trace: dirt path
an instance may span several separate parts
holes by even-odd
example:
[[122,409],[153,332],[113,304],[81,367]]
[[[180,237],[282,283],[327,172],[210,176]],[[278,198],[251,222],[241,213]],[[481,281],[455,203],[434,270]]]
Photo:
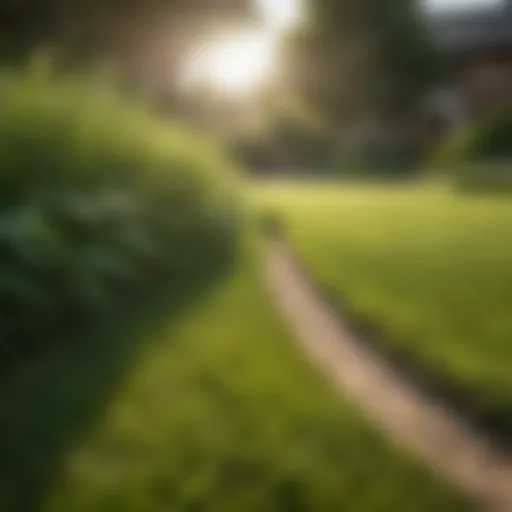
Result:
[[364,343],[359,343],[356,335],[344,324],[339,315],[322,300],[296,265],[284,241],[276,239],[269,241],[266,270],[269,284],[283,315],[293,329],[304,348],[323,368],[332,378],[338,389],[358,404],[363,410],[366,417],[375,423],[393,440],[424,460],[474,499],[479,510],[493,512],[512,512],[512,460],[502,455],[492,441],[475,432],[455,413],[443,404],[424,394],[411,382],[400,376],[375,352]]

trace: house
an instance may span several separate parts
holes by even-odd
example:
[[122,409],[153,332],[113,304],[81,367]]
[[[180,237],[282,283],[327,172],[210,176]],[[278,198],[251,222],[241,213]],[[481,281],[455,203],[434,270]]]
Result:
[[429,21],[435,43],[440,51],[449,58],[450,66],[446,79],[426,101],[427,109],[436,114],[439,130],[470,120],[477,119],[491,110],[512,104],[512,0],[500,7],[488,8],[476,8],[433,15]]

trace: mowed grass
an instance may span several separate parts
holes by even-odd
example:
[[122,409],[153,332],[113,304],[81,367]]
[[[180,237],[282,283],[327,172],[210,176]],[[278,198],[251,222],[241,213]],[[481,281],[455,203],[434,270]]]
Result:
[[323,377],[300,352],[277,317],[260,274],[259,250],[251,249],[233,272],[188,298],[186,305],[160,307],[159,318],[167,307],[166,320],[142,326],[136,315],[126,315],[122,329],[114,329],[87,347],[57,350],[13,373],[2,384],[0,396],[0,509],[8,511],[76,512],[253,511],[263,512],[356,510],[362,512],[461,511],[469,508],[433,475],[386,442],[359,418],[354,408],[342,402]]
[[330,289],[351,312],[380,330],[383,342],[391,343],[395,350],[404,352],[430,374],[467,393],[473,409],[512,432],[512,195],[467,195],[441,188],[413,186],[343,186],[334,184],[319,185],[276,184],[257,189],[258,200],[279,213],[284,220],[293,246],[315,277]]

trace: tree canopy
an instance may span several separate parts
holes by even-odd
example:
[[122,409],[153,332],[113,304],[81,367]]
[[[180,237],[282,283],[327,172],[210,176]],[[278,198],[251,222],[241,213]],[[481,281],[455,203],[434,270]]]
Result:
[[127,53],[132,54],[137,50],[144,51],[148,43],[167,35],[169,41],[168,48],[175,53],[195,35],[199,34],[206,26],[219,22],[224,23],[250,15],[249,0],[0,0],[0,48],[3,60],[15,61],[24,58],[34,50],[42,46],[58,48],[61,56],[71,61],[81,62],[101,58],[119,58]]
[[295,34],[289,45],[290,84],[295,87],[311,102],[319,107],[332,118],[348,120],[367,112],[382,115],[398,115],[410,108],[435,75],[437,67],[437,58],[430,43],[419,2],[414,0],[312,0],[308,4],[308,21],[304,28]]

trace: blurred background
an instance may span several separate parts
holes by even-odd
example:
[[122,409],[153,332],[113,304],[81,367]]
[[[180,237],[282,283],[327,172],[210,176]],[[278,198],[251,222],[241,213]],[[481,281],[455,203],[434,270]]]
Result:
[[500,0],[0,0],[0,510],[6,512],[315,511],[473,511],[472,495],[383,435],[353,398],[335,393],[323,370],[302,353],[276,306],[277,296],[264,278],[275,233],[286,233],[287,246],[343,315],[374,334],[381,352],[403,362],[413,385],[427,380],[450,408],[455,407],[497,439],[512,440],[512,201],[512,1]]
[[[2,7],[3,59],[6,65],[19,65],[38,52],[47,51],[56,72],[107,70],[119,86],[150,101],[161,114],[179,118],[218,137],[256,173],[292,167],[297,171],[350,172],[358,168],[389,167],[391,172],[414,172],[426,161],[456,159],[504,159],[506,151],[489,131],[506,130],[503,109],[509,104],[510,76],[510,4],[504,0],[438,0],[382,2],[380,7],[362,3],[295,0],[276,2],[261,0],[200,2],[132,2],[74,2],[72,6],[56,2],[5,2]],[[493,138],[492,148],[477,147],[487,137]],[[454,133],[469,132],[456,138]],[[465,142],[452,142],[461,137]]]

